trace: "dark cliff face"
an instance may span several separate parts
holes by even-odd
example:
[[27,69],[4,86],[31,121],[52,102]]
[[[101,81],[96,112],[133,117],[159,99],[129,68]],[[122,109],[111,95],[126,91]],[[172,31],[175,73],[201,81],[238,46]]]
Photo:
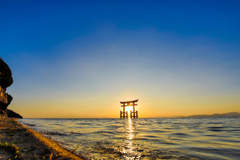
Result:
[[8,87],[13,83],[12,73],[8,65],[0,58],[0,83],[1,87],[6,89]]
[[11,102],[13,98],[12,96],[7,93],[6,92],[6,88],[12,85],[13,81],[11,69],[9,67],[3,60],[3,59],[0,58],[0,117],[6,118],[8,117],[23,118],[20,115],[12,111],[7,109],[7,108]]

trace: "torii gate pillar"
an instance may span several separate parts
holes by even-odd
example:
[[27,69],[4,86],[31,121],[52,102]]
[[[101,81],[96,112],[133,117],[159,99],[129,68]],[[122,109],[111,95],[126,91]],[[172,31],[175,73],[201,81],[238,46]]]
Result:
[[122,106],[120,107],[123,107],[123,111],[120,111],[120,118],[128,118],[128,114],[127,110],[125,113],[125,107],[131,106],[133,107],[133,111],[130,111],[130,118],[138,118],[138,111],[135,111],[135,106],[136,106],[138,105],[134,103],[138,102],[138,98],[137,100],[129,101],[120,101],[120,102]]

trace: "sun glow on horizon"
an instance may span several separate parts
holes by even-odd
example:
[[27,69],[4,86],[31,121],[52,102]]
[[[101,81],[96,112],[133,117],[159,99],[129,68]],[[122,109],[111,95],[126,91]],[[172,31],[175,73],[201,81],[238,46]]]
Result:
[[126,106],[125,111],[127,111],[129,114],[131,110],[132,112],[133,110],[133,106]]

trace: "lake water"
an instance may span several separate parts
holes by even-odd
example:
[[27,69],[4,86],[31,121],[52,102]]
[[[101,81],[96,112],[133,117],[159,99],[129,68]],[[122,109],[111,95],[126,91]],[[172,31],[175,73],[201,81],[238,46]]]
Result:
[[212,159],[216,160],[227,159],[240,159],[240,117],[236,118],[232,117],[233,118],[150,118],[128,119],[20,119],[19,121],[28,127],[40,132],[47,137],[51,136],[53,140],[57,141],[61,146],[69,150],[74,150],[77,146],[79,147],[74,153],[81,154],[86,159],[171,159],[205,159],[203,160]]

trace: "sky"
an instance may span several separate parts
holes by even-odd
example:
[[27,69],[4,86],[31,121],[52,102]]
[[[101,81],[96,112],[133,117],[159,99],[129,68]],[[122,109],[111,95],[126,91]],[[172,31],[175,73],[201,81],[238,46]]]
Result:
[[0,1],[0,57],[8,64],[12,71],[14,82],[6,91],[14,98],[9,108],[20,114],[25,118],[118,118],[121,109],[120,101],[139,99],[137,108],[140,118],[153,117],[168,117],[233,112],[240,112],[240,0],[195,0],[143,1],[139,0],[127,1],[123,0],[119,1],[114,0],[108,1],[77,1],[73,0],[65,1],[58,0],[48,1],[12,1]]

